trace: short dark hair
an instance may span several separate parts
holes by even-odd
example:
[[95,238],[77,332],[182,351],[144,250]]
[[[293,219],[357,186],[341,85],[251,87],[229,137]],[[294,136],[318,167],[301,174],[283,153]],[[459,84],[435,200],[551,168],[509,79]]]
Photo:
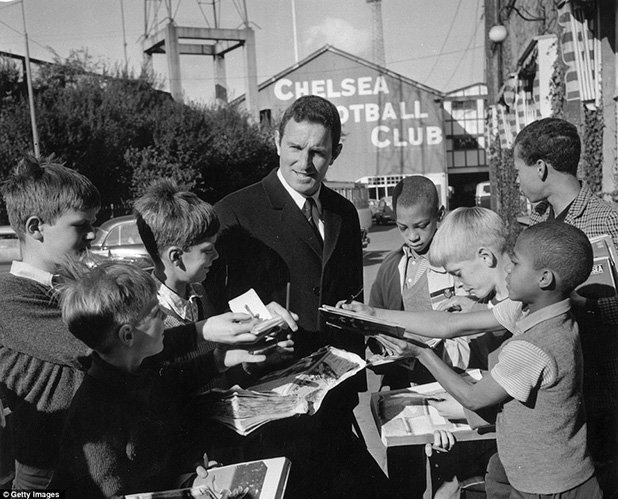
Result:
[[541,159],[547,162],[557,171],[576,175],[581,151],[581,144],[577,129],[574,125],[564,120],[556,118],[546,118],[532,122],[519,132],[514,143],[514,148],[518,147],[519,155],[526,165],[533,165],[537,160]]
[[341,135],[341,122],[339,114],[335,105],[329,101],[321,97],[313,95],[307,95],[299,98],[289,107],[285,111],[279,125],[279,137],[283,137],[285,128],[290,119],[294,119],[297,123],[304,121],[321,124],[327,129],[330,130],[333,150],[340,143]]
[[396,214],[397,206],[408,207],[414,206],[422,204],[429,207],[435,208],[436,212],[439,208],[439,198],[436,186],[430,179],[421,175],[414,175],[403,178],[395,187],[392,194],[392,205]]
[[84,262],[68,259],[60,268],[60,273],[63,277],[63,282],[55,288],[59,296],[63,319],[72,334],[92,349],[100,353],[107,353],[116,346],[116,331],[124,324],[135,324],[144,318],[140,316],[148,305],[157,299],[157,290],[155,282],[149,273],[132,263],[107,260],[96,262],[91,268]]
[[153,183],[134,204],[134,212],[136,216],[138,230],[148,252],[155,262],[160,262],[159,253],[169,246],[179,246],[183,250],[217,234],[220,227],[220,223],[212,205],[199,198],[196,194],[182,189],[176,183],[169,179],[162,179]]
[[82,174],[55,161],[53,157],[38,159],[27,154],[17,165],[2,185],[1,189],[7,209],[10,224],[20,239],[24,238],[26,221],[33,216],[37,216],[45,223],[54,224],[56,220],[70,210],[82,210],[99,209],[101,202],[99,192],[90,180]]
[[517,239],[521,244],[525,244],[526,250],[530,252],[536,269],[546,268],[554,272],[562,283],[562,291],[567,295],[587,279],[592,271],[593,259],[593,252],[590,242],[584,232],[572,225],[556,221],[540,222],[524,230]]

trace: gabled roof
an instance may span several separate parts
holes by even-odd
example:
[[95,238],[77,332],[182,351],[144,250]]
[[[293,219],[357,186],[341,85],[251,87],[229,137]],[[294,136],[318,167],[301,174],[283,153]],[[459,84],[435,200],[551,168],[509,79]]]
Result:
[[[273,83],[312,61],[326,52],[331,52],[376,71],[394,78],[433,94],[442,98],[445,94],[444,93],[415,81],[402,75],[378,65],[365,59],[336,48],[330,44],[326,44],[321,48],[310,54],[305,58],[263,82],[258,87],[258,91],[262,90]],[[243,101],[245,97],[244,94],[231,101],[230,105],[236,105]]]

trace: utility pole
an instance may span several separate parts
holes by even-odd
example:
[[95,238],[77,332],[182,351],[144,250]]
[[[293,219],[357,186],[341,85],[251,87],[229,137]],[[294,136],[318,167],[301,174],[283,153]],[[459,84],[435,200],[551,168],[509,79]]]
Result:
[[373,58],[373,62],[381,67],[385,67],[385,52],[384,43],[383,26],[381,4],[381,0],[366,0],[367,3],[371,5],[372,13],[372,36]]

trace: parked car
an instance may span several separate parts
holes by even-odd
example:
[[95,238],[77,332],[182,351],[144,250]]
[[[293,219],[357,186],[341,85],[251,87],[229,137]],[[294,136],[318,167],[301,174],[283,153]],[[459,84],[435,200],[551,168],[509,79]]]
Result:
[[375,218],[376,224],[390,223],[395,221],[395,217],[392,206],[392,196],[385,196],[380,199],[378,203],[377,209],[375,213]]
[[486,182],[481,182],[476,185],[475,200],[476,207],[478,206],[490,209],[491,207],[491,190],[489,181],[484,181]]
[[113,218],[101,224],[94,239],[91,244],[91,253],[97,255],[115,260],[132,262],[147,270],[152,269],[153,263],[141,239],[138,231],[135,217],[131,215]]
[[0,273],[4,273],[9,271],[13,260],[21,260],[21,249],[18,238],[11,226],[7,225],[2,225],[0,228]]

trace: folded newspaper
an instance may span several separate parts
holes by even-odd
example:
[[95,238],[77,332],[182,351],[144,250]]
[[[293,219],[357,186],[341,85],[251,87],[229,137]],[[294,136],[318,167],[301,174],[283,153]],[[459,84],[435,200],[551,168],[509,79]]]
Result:
[[226,391],[212,390],[201,395],[205,416],[226,425],[241,435],[247,435],[268,422],[301,414],[313,415],[318,411],[325,396],[333,388],[365,368],[366,362],[355,354],[329,346],[321,349],[295,363],[288,368],[273,372],[259,380],[258,384],[246,389],[235,387]]

